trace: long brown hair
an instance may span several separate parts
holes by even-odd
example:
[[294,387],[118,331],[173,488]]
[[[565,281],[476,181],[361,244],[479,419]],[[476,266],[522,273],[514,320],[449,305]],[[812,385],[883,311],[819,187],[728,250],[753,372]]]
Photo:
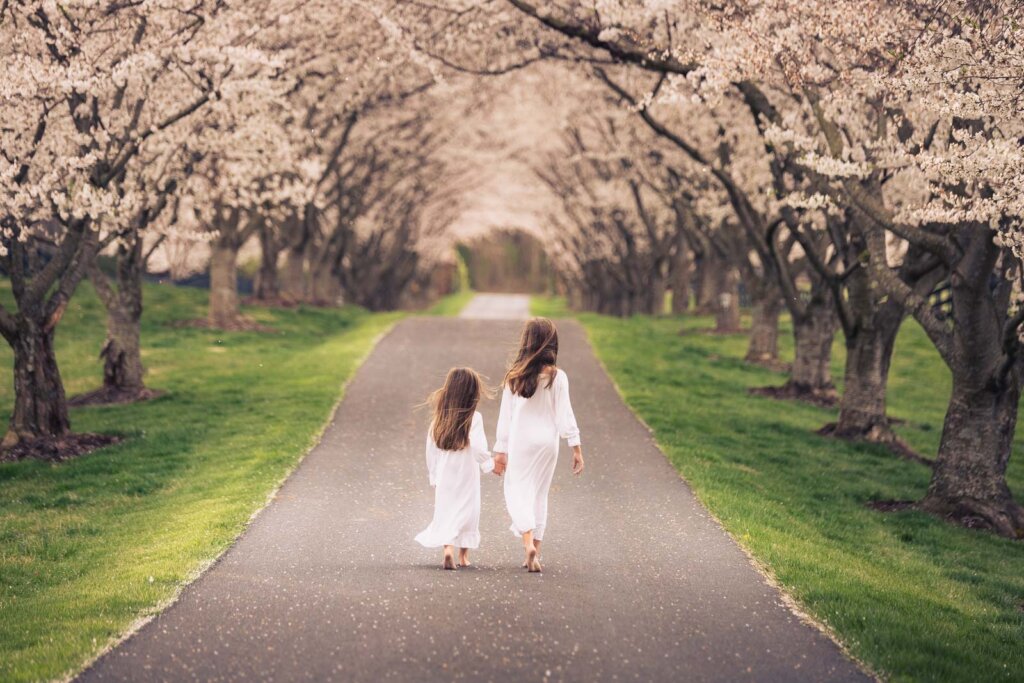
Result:
[[459,367],[449,370],[443,386],[432,393],[428,400],[433,412],[432,418],[431,433],[434,442],[439,449],[447,451],[455,451],[465,449],[469,444],[469,436],[474,415],[481,396],[487,391],[478,373],[470,368]]
[[[514,394],[527,398],[533,396],[537,388],[542,371],[549,366],[554,367],[557,361],[558,347],[558,337],[557,330],[553,322],[546,318],[534,318],[526,322],[523,330],[517,355],[505,376],[504,383]],[[556,374],[552,372],[547,377],[547,387],[550,387]]]

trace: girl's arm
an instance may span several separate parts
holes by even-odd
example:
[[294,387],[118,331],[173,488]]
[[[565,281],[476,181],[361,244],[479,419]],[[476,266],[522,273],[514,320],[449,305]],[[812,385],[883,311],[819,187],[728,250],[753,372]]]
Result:
[[494,469],[494,460],[491,456],[488,447],[482,417],[480,413],[475,413],[470,432],[470,450],[476,462],[480,465],[481,471],[485,473],[490,472]]
[[569,447],[577,447],[581,445],[580,433],[570,400],[568,378],[564,371],[560,371],[556,379],[555,406],[556,420],[559,436],[567,440]]
[[578,475],[583,472],[584,466],[581,444],[580,433],[571,404],[569,393],[568,375],[563,371],[559,371],[556,378],[555,405],[556,420],[559,436],[567,440],[568,445],[572,448],[573,456],[573,462],[572,467],[573,473]]
[[433,441],[431,431],[429,428],[426,439],[425,455],[428,472],[429,482],[431,486],[436,486],[436,477],[437,449]]
[[510,389],[506,386],[503,390],[496,435],[496,441],[494,445],[494,450],[495,472],[500,475],[504,470],[507,464],[508,441],[510,429],[512,397]]

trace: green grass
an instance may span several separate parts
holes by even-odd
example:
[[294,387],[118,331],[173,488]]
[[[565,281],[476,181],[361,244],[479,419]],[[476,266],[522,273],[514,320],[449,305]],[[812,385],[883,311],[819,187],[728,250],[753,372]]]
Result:
[[475,295],[473,290],[466,288],[462,288],[458,292],[445,296],[441,298],[423,312],[424,315],[443,316],[457,316]]
[[[835,417],[833,412],[803,405],[747,396],[747,387],[781,383],[783,375],[744,365],[745,336],[713,337],[695,332],[711,325],[710,319],[637,317],[625,320],[583,313],[579,315],[597,352],[630,406],[652,427],[663,450],[707,506],[742,545],[746,547],[813,616],[830,627],[856,657],[893,680],[1024,680],[1024,544],[955,527],[918,512],[878,513],[864,506],[872,499],[921,499],[930,473],[924,466],[895,458],[880,448],[835,441],[816,436],[812,431]],[[919,453],[935,454],[951,383],[948,372],[920,328],[909,321],[899,335],[890,382],[890,414],[907,421],[898,431]],[[1023,430],[1019,430],[1008,479],[1018,496],[1024,491]],[[536,299],[533,313],[557,317],[569,314],[560,300]],[[837,340],[834,375],[841,378],[843,350]],[[792,354],[786,333],[784,355]],[[691,333],[679,336],[681,325]]]
[[[60,465],[26,462],[0,465],[0,681],[51,679],[76,670],[140,616],[152,614],[236,538],[251,516],[315,441],[345,381],[374,343],[402,314],[370,314],[358,309],[247,310],[274,333],[228,333],[168,326],[167,322],[204,315],[205,291],[156,285],[146,286],[146,310],[142,333],[148,384],[169,393],[153,401],[137,405],[79,409],[71,413],[75,430],[119,433],[128,437],[124,443]],[[104,334],[103,311],[89,287],[81,288],[57,332],[57,350],[69,395],[96,387],[101,376],[97,356]],[[10,373],[0,376],[0,408],[7,414],[12,401]],[[7,345],[0,350],[0,365],[11,366]]]

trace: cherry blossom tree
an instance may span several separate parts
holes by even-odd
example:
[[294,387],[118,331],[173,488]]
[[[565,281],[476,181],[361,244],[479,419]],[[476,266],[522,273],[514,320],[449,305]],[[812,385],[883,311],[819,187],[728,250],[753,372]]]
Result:
[[2,217],[3,247],[16,305],[15,311],[0,310],[0,330],[15,352],[15,406],[4,446],[40,438],[59,439],[68,434],[69,426],[65,396],[53,350],[54,331],[96,251],[117,240],[144,213],[153,185],[134,181],[138,157],[164,133],[184,123],[216,98],[235,73],[258,69],[264,58],[247,45],[255,2],[244,13],[213,2],[125,4],[20,2],[0,6],[0,49],[7,67],[0,95],[3,118],[0,175],[4,204]]
[[[790,205],[834,204],[842,218],[822,223],[844,228],[834,245],[862,240],[868,290],[895,299],[924,327],[952,372],[954,388],[931,485],[922,508],[1011,536],[1021,535],[1023,513],[1006,486],[1005,475],[1020,394],[1019,339],[1020,307],[1012,296],[1019,276],[1019,216],[1021,9],[1008,3],[786,2],[752,4],[660,3],[658,7],[604,2],[597,11],[577,5],[556,8],[509,0],[512,5],[551,29],[677,83],[684,82],[709,101],[725,92],[738,92],[751,111],[769,149],[784,143],[795,166],[777,172],[779,200]],[[949,274],[954,300],[952,318],[941,319],[918,289],[898,273],[923,250]],[[865,354],[883,371],[888,366],[885,352]],[[697,28],[686,33],[687,44],[679,43],[680,27]],[[892,238],[910,245],[893,250]]]

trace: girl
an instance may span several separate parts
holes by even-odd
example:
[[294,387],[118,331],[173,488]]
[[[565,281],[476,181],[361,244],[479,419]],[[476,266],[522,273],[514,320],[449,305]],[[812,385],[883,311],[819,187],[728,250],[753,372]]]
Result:
[[506,503],[512,522],[511,530],[523,540],[525,556],[524,566],[531,572],[540,572],[539,552],[547,521],[547,499],[557,457],[560,437],[566,439],[573,452],[573,473],[582,474],[584,467],[579,431],[570,402],[567,374],[556,366],[558,347],[557,329],[547,318],[534,318],[525,324],[516,358],[505,376],[495,449],[495,460],[499,472],[506,466],[504,488]]
[[494,460],[490,457],[481,415],[476,409],[484,387],[479,375],[470,368],[454,368],[449,371],[443,386],[432,394],[429,399],[433,414],[426,441],[426,458],[430,484],[435,487],[435,505],[433,518],[429,526],[414,539],[427,548],[443,546],[443,568],[455,570],[454,547],[460,547],[459,565],[469,566],[469,549],[479,547],[480,489],[480,473],[494,470]]

